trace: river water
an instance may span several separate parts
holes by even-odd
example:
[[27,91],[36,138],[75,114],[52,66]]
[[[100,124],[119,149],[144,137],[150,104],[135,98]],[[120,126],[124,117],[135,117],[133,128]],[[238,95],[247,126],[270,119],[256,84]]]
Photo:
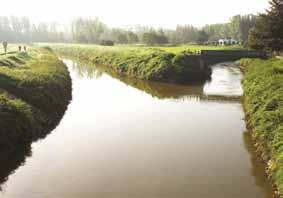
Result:
[[176,85],[161,83],[151,83],[132,79],[120,78],[114,74],[106,73],[101,69],[69,60],[64,60],[70,71],[73,82],[73,99],[64,117],[58,127],[42,141],[32,144],[32,155],[26,158],[25,163],[14,172],[2,186],[0,197],[33,198],[162,198],[271,198],[271,189],[265,177],[263,165],[256,160],[248,134],[245,127],[244,114],[238,96],[242,95],[241,82],[242,75],[238,67],[231,64],[219,64],[213,67],[212,80],[203,84],[193,85]]

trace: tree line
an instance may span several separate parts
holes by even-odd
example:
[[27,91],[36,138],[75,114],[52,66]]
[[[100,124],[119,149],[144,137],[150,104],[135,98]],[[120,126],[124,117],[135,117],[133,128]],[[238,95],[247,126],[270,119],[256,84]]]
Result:
[[28,17],[19,17],[13,16],[9,17],[5,16],[0,16],[0,41],[15,42],[23,42],[27,43],[34,42],[64,42],[71,41],[72,37],[67,30],[63,27],[56,23],[37,23],[39,24],[32,23]]
[[113,28],[109,27],[97,18],[84,18],[80,17],[73,19],[69,25],[62,26],[56,23],[32,23],[30,19],[26,17],[4,16],[0,16],[0,41],[15,42],[62,42],[83,43],[109,45],[118,44],[133,44],[140,43],[149,45],[172,44],[214,44],[220,39],[235,39],[247,46],[253,49],[263,49],[273,51],[282,51],[283,43],[283,0],[270,0],[270,8],[264,13],[257,15],[241,15],[233,16],[228,23],[207,25],[201,28],[197,28],[191,25],[179,25],[174,29],[155,28],[138,25],[128,28]]
[[125,44],[142,43],[150,45],[171,43],[172,44],[201,43],[211,43],[224,38],[233,38],[246,43],[248,39],[248,32],[255,24],[257,16],[251,15],[247,15],[243,16],[239,15],[231,18],[229,23],[209,25],[202,28],[197,28],[191,25],[179,25],[173,30],[161,28],[157,29],[150,27],[137,25],[126,29],[120,28],[111,28],[109,27],[97,18],[83,18],[79,17],[74,19],[68,26],[63,26],[56,23],[32,23],[30,19],[26,17],[17,17],[13,16],[9,17],[5,16],[0,16],[0,40],[11,42],[69,42],[103,44],[111,43]]
[[258,16],[251,15],[239,15],[232,17],[229,23],[208,25],[202,28],[197,28],[191,25],[178,25],[175,30],[165,29],[161,28],[157,29],[151,27],[141,26],[135,26],[127,29],[111,28],[108,27],[97,18],[91,19],[78,18],[73,20],[71,26],[73,38],[75,42],[84,43],[97,43],[108,40],[112,41],[115,43],[123,44],[142,43],[150,45],[171,43],[172,44],[176,44],[197,43],[201,44],[208,43],[214,43],[221,39],[235,39],[243,43],[247,43],[249,31],[254,27]]

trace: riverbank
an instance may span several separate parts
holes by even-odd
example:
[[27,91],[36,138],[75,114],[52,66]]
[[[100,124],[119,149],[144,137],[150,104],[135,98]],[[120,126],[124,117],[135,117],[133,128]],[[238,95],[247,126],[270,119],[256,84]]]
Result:
[[209,67],[200,67],[199,64],[195,64],[197,60],[190,58],[188,52],[182,52],[174,53],[163,50],[163,49],[147,47],[115,47],[89,45],[60,44],[51,44],[50,47],[55,51],[61,55],[74,57],[97,65],[101,65],[109,67],[112,70],[122,75],[139,79],[146,80],[166,82],[178,82],[176,83],[199,81],[204,81],[210,78],[211,70]]
[[[67,62],[71,60],[76,63],[76,68],[78,75],[82,77],[82,78],[86,76],[90,77],[97,76],[98,78],[101,77],[101,74],[106,73],[113,78],[118,80],[139,90],[143,91],[148,94],[159,99],[175,99],[175,100],[179,99],[181,100],[185,98],[197,98],[201,100],[208,101],[220,101],[233,102],[240,101],[240,96],[236,95],[232,95],[228,96],[223,93],[223,95],[214,93],[210,93],[208,96],[204,91],[204,86],[209,82],[202,82],[186,84],[179,84],[159,82],[147,81],[120,75],[116,72],[112,70],[107,67],[91,64],[88,62],[73,58],[70,58]],[[212,68],[212,77],[213,75],[213,66]],[[228,72],[232,69],[227,69]],[[233,73],[236,74],[235,70]],[[227,65],[225,67],[229,68]]]
[[0,56],[0,138],[0,146],[6,148],[12,148],[16,145],[21,144],[28,144],[46,135],[57,125],[64,113],[71,98],[71,80],[67,69],[63,62],[59,60],[55,54],[47,48],[33,48],[26,52],[17,53],[17,52]]
[[278,59],[262,60],[254,59],[256,60],[245,59],[241,61],[242,68],[245,73],[243,84],[244,90],[244,105],[246,113],[246,121],[249,128],[252,131],[251,135],[258,152],[260,153],[263,160],[267,165],[266,171],[271,180],[277,190],[277,194],[283,195],[283,60]]

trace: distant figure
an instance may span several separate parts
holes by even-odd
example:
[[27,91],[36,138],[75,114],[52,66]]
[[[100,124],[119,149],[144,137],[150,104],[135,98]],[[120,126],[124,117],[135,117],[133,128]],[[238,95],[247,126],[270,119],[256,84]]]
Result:
[[22,47],[20,46],[18,46],[19,53],[20,52],[21,52]]
[[4,50],[5,55],[7,52],[8,43],[5,41],[2,43]]
[[27,49],[26,46],[24,46],[24,50],[26,53]]

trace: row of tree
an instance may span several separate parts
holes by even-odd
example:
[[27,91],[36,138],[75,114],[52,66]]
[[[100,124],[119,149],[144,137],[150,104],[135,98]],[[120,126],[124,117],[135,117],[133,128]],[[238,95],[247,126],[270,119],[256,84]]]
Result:
[[30,19],[26,17],[6,17],[4,16],[0,17],[0,40],[4,40],[10,42],[67,42],[90,43],[99,43],[102,41],[112,41],[115,43],[123,44],[142,43],[150,45],[171,43],[175,44],[192,43],[199,43],[212,42],[222,38],[234,38],[246,42],[248,37],[249,30],[254,26],[256,17],[253,15],[248,15],[246,16],[238,16],[232,17],[231,22],[225,24],[207,25],[201,29],[188,25],[178,25],[175,30],[159,29],[157,30],[150,27],[136,26],[128,29],[114,28],[110,28],[99,20],[98,18],[77,18],[72,21],[70,27],[63,27],[56,23],[41,23],[37,24],[31,23]]
[[9,17],[4,16],[0,16],[0,41],[17,42],[66,42],[71,40],[71,36],[66,29],[63,28],[56,23],[43,23],[35,24],[31,23],[30,19],[26,17],[17,17],[13,16]]
[[[257,16],[253,15],[238,15],[231,18],[229,23],[219,24],[207,25],[202,28],[197,28],[190,25],[178,25],[175,30],[161,29],[155,29],[151,27],[141,26],[135,26],[127,29],[115,28],[111,28],[102,22],[97,18],[76,18],[67,26],[58,25],[57,23],[42,23],[36,24],[31,22],[29,18],[25,17],[6,17],[4,16],[0,17],[0,41],[17,42],[66,42],[89,43],[102,43],[106,45],[115,43],[124,44],[142,43],[150,45],[171,43],[174,44],[197,43],[216,43],[219,39],[232,38],[247,44],[248,38],[250,41],[250,46],[254,48],[262,48],[263,46],[274,45],[282,46],[281,40],[276,39],[270,40],[269,38],[274,34],[278,34],[276,38],[282,37],[282,11],[282,0],[272,0],[272,9],[268,13]],[[251,36],[248,35],[251,30]],[[265,43],[260,42],[262,39]],[[260,32],[266,32],[263,34]]]
[[218,41],[219,39],[232,38],[246,43],[248,40],[249,31],[253,28],[258,17],[254,15],[238,15],[233,17],[232,17],[229,23],[208,25],[202,28],[197,28],[190,25],[178,25],[175,30],[161,29],[156,29],[149,27],[136,26],[125,30],[126,29],[109,28],[98,19],[97,18],[91,19],[78,18],[73,21],[71,26],[73,38],[75,42],[84,43],[99,43],[100,40],[110,40],[116,43],[126,44],[129,43],[144,43],[149,45],[170,43],[174,44],[195,43],[210,43]]

